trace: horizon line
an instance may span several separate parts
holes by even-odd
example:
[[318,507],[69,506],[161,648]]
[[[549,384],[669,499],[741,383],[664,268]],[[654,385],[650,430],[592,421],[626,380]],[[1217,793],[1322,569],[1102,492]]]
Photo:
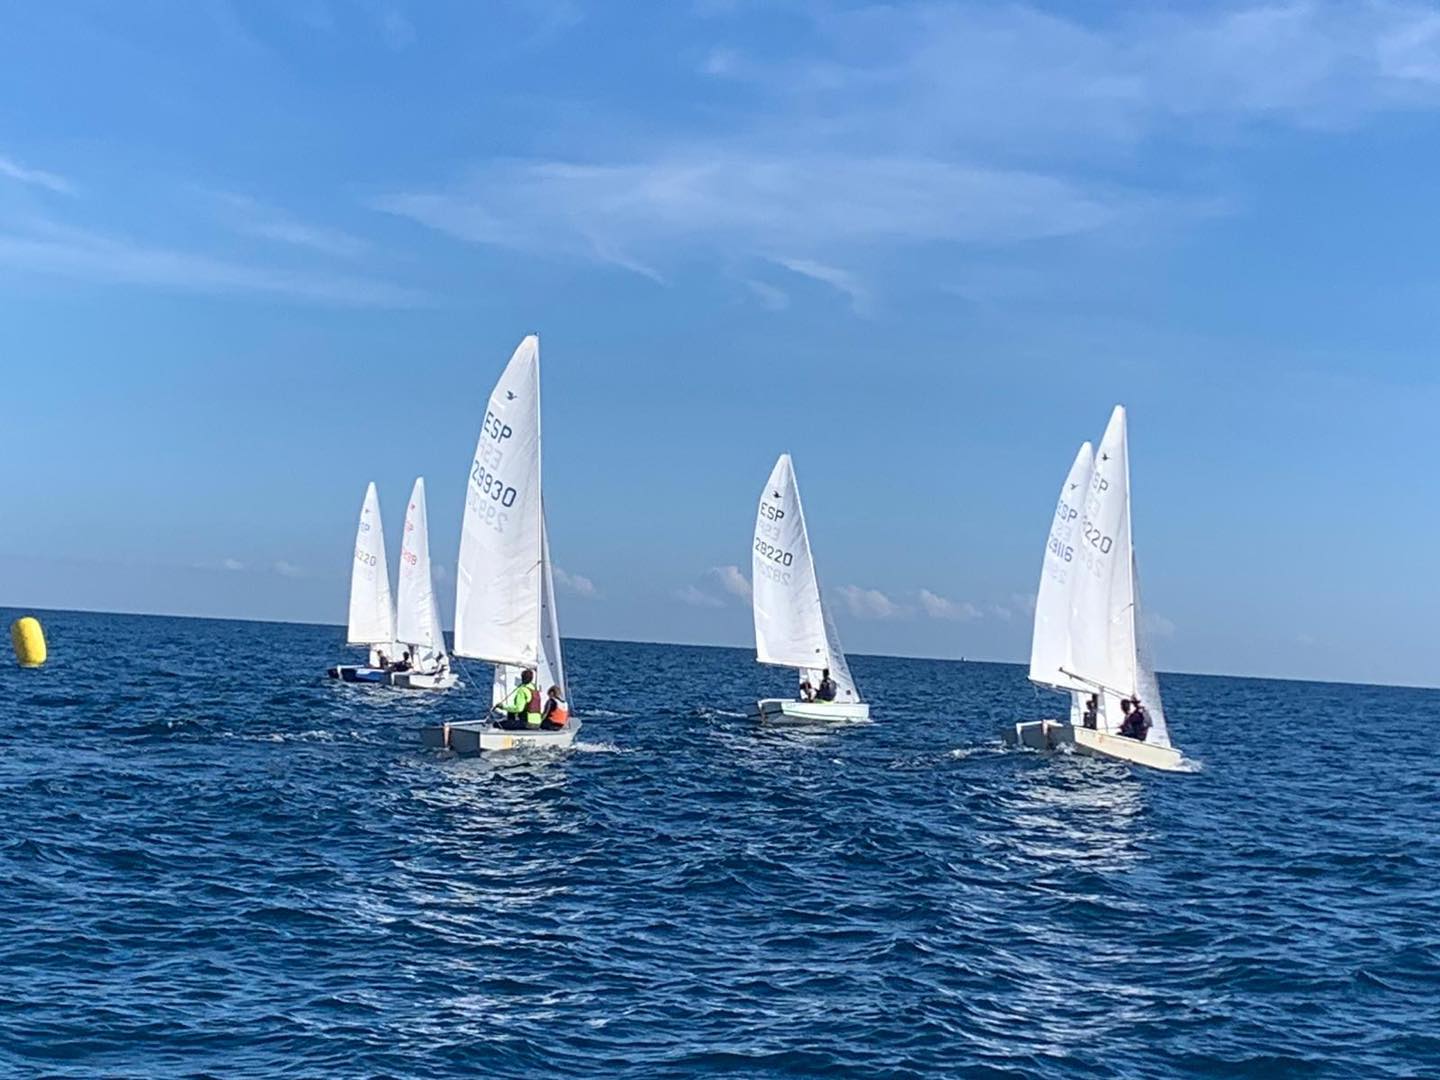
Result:
[[[30,608],[0,603],[0,610],[124,616],[148,618],[166,618],[343,629],[345,624],[302,620],[272,618],[266,619],[227,615],[204,615],[158,612],[56,608],[37,606]],[[1167,671],[1156,674],[1191,677],[1293,682],[1321,686],[1347,686],[1440,691],[1440,686],[1411,683],[1384,683],[1310,679],[1291,676],[1265,675],[1249,675],[1196,671]],[[596,638],[561,634],[561,640],[666,646],[672,647],[747,650],[754,647],[749,644],[732,645],[709,643],[662,641],[617,637]],[[879,659],[916,660],[949,663],[973,663],[1025,667],[1026,661],[985,659],[981,658],[856,652],[845,655]]]

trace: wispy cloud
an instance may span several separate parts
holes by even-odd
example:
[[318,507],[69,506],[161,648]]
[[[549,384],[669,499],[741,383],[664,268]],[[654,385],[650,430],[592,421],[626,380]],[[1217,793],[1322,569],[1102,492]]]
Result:
[[706,608],[720,608],[725,606],[724,601],[692,584],[688,584],[672,590],[671,597],[690,606]]
[[853,585],[843,585],[836,591],[854,616],[865,619],[891,619],[909,615],[909,609],[893,600],[882,591]]
[[43,188],[59,194],[73,195],[77,192],[74,184],[66,178],[54,173],[24,166],[11,158],[0,154],[0,178],[4,178],[28,185]]
[[424,306],[431,301],[421,293],[372,278],[313,270],[273,267],[147,244],[121,237],[44,222],[31,222],[29,228],[0,225],[0,264],[27,272],[98,281],[165,288],[176,291],[221,294],[266,294],[305,302],[348,307],[379,307],[402,308]]
[[415,43],[417,35],[415,27],[400,8],[387,4],[378,12],[378,25],[383,39],[389,48],[396,51],[407,49]]
[[871,309],[871,297],[868,289],[850,272],[812,260],[779,258],[775,260],[778,264],[795,273],[830,286],[848,297],[852,307],[857,313],[868,314]]
[[1097,230],[1143,211],[1151,200],[1119,192],[1085,191],[1062,180],[1024,171],[946,162],[930,158],[819,153],[774,154],[737,147],[715,146],[674,152],[629,164],[587,164],[559,161],[493,162],[479,167],[457,185],[393,193],[376,198],[371,205],[468,242],[538,253],[567,254],[641,271],[685,248],[762,259],[833,286],[860,302],[866,295],[857,278],[831,258],[801,253],[849,250],[874,244],[954,242],[991,243],[1070,235]]
[[305,576],[305,571],[300,566],[284,560],[278,560],[273,565],[274,572],[283,577],[292,578],[299,578]]
[[920,607],[930,618],[947,620],[966,621],[980,618],[984,615],[979,607],[968,601],[953,601],[926,589],[920,589],[918,596]]
[[225,558],[221,564],[222,568],[228,571],[242,571],[246,568],[246,564],[242,561],[234,558]]
[[786,309],[790,304],[789,295],[782,290],[765,282],[751,278],[741,278],[742,282],[759,301],[762,306],[772,311],[778,311]]
[[552,570],[555,582],[562,588],[582,597],[591,598],[597,596],[597,590],[592,580],[582,575],[570,573],[557,566],[553,566]]
[[1143,612],[1141,621],[1143,631],[1151,638],[1163,639],[1173,637],[1176,631],[1176,624],[1168,618],[1156,612]]
[[343,231],[301,221],[286,213],[247,195],[228,192],[216,192],[215,198],[223,209],[231,227],[240,233],[269,241],[303,248],[327,255],[350,258],[363,253],[368,246],[364,240]]
[[[605,155],[481,160],[456,176],[423,178],[377,197],[371,205],[468,243],[597,262],[666,282],[670,267],[699,260],[738,276],[760,304],[778,310],[792,299],[748,268],[776,264],[840,291],[861,315],[878,309],[894,253],[923,249],[934,255],[934,281],[981,253],[1066,239],[1104,238],[1139,244],[1236,207],[1224,191],[1208,194],[1132,167],[1151,142],[1213,145],[1252,125],[1281,123],[1303,128],[1351,122],[1377,110],[1440,107],[1440,15],[1429,5],[1389,2],[1358,5],[1285,2],[1156,9],[1136,4],[1101,20],[1070,18],[1026,5],[941,3],[792,6],[796,32],[747,52],[714,44],[698,60],[696,76],[736,90],[709,116],[713,136],[697,139],[694,127],[605,140]],[[725,4],[735,40],[763,40],[746,21],[770,17],[764,5]]]
[[747,602],[751,600],[752,590],[750,581],[738,567],[733,565],[727,565],[712,568],[710,573],[717,578],[722,588],[729,594]]

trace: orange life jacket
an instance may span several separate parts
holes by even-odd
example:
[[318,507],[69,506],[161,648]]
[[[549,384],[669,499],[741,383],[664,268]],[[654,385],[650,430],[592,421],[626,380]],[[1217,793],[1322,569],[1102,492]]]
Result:
[[564,702],[559,700],[555,700],[549,713],[546,718],[547,722],[559,727],[564,727],[567,723],[569,714],[568,705]]

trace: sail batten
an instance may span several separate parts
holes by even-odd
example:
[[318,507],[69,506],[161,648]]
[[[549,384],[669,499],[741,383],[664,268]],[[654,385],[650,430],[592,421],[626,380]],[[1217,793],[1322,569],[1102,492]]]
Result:
[[823,670],[828,668],[837,688],[837,701],[857,702],[861,700],[848,667],[835,627],[824,606],[796,478],[789,454],[781,454],[759,500],[752,549],[752,601],[758,662],[797,669],[801,678],[817,684]]
[[347,631],[347,643],[351,645],[382,645],[388,647],[394,642],[396,633],[395,610],[392,600],[381,515],[376,486],[372,481],[367,487],[358,521],[352,572]]

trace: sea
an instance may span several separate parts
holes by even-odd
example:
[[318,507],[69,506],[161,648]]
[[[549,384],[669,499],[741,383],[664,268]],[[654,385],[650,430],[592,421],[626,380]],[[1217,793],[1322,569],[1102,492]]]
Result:
[[469,664],[466,688],[434,695],[334,683],[325,668],[355,657],[337,627],[40,611],[52,656],[38,671],[0,663],[0,1071],[14,1077],[1438,1077],[1440,1066],[1440,691],[1162,674],[1170,731],[1194,767],[1172,775],[1111,762],[1001,748],[1003,726],[1057,714],[1058,700],[1030,688],[1019,665],[852,656],[852,671],[874,710],[872,724],[769,731],[744,718],[748,702],[791,688],[786,673],[756,666],[749,650],[580,640],[565,643],[572,704],[585,725],[570,753],[463,758],[420,748],[421,726],[478,716],[488,704],[489,669]]

